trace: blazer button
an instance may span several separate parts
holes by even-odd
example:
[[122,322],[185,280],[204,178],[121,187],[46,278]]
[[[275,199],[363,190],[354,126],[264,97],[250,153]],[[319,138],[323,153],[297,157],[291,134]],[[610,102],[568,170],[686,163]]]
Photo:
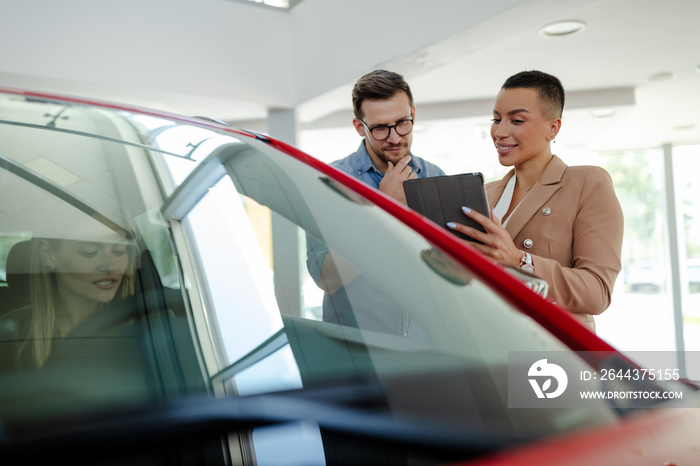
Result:
[[525,239],[523,242],[523,246],[528,249],[532,247],[534,243],[533,244],[533,240],[529,239]]
[[552,211],[551,208],[547,207],[543,208],[541,212],[542,214],[542,215],[546,216],[550,215]]

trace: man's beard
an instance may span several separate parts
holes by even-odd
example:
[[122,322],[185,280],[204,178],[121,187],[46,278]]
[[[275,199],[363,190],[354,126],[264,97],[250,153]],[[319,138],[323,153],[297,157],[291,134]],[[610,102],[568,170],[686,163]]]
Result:
[[381,146],[383,150],[378,150],[373,145],[371,147],[376,156],[381,160],[388,165],[389,161],[390,162],[395,165],[398,161],[406,155],[408,155],[410,151],[406,150],[406,154],[399,156],[394,160],[389,159],[387,155],[385,154],[384,150],[388,150],[396,148],[406,148],[408,144],[404,141],[400,142],[402,143],[387,146],[383,145]]

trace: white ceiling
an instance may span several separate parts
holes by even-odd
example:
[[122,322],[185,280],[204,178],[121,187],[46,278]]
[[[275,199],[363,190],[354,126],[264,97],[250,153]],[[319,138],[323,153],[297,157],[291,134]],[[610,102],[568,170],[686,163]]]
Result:
[[[356,77],[378,66],[403,73],[412,87],[419,117],[470,116],[477,127],[490,117],[490,103],[505,78],[523,69],[538,69],[557,75],[569,93],[560,142],[590,149],[629,148],[700,142],[700,118],[696,112],[700,102],[700,0],[438,0],[432,1],[382,0],[305,0],[287,13],[225,0],[123,0],[117,3],[85,0],[26,0],[22,2],[0,0],[4,12],[0,17],[0,84],[85,96],[191,115],[204,115],[245,125],[265,117],[271,108],[295,108],[302,127],[336,124],[350,125],[350,89]],[[537,33],[542,26],[557,20],[579,19],[588,25],[584,33],[567,38],[547,39]],[[616,114],[605,118],[591,117],[592,109],[615,108]],[[649,81],[649,75],[670,72],[674,77],[661,81]]]
[[[433,116],[438,112],[453,115],[475,116],[474,127],[489,122],[492,100],[505,79],[519,70],[537,69],[551,73],[561,78],[567,92],[567,101],[560,141],[580,149],[636,148],[672,144],[700,143],[700,28],[696,25],[700,15],[700,0],[529,0],[472,28],[388,64],[389,68],[403,72],[411,85],[419,114]],[[582,34],[554,39],[541,36],[538,29],[557,20],[581,20],[588,26]],[[592,111],[615,108],[615,115],[602,118],[592,117]],[[344,98],[348,108],[350,88],[349,84],[332,98]],[[673,78],[655,81],[648,77],[662,73],[673,73]],[[321,99],[313,105],[329,105]],[[451,105],[433,105],[451,101]]]

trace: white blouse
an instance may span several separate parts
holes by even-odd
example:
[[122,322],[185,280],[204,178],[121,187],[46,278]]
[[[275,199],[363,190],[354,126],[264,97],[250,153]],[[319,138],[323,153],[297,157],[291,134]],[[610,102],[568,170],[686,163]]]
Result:
[[512,215],[520,204],[519,203],[505,222],[504,223],[503,218],[507,212],[513,197],[516,180],[516,176],[512,176],[508,182],[498,202],[494,208],[494,212],[496,216],[504,227]]

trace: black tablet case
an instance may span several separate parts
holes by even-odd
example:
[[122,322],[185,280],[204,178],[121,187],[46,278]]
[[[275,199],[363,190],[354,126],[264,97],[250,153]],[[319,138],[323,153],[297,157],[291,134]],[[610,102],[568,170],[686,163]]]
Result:
[[468,173],[464,174],[451,175],[408,180],[403,184],[408,206],[459,237],[473,242],[475,240],[447,227],[448,222],[460,223],[484,231],[483,227],[465,215],[462,210],[462,206],[468,207],[490,218],[488,203],[484,186],[483,175],[479,173]]

